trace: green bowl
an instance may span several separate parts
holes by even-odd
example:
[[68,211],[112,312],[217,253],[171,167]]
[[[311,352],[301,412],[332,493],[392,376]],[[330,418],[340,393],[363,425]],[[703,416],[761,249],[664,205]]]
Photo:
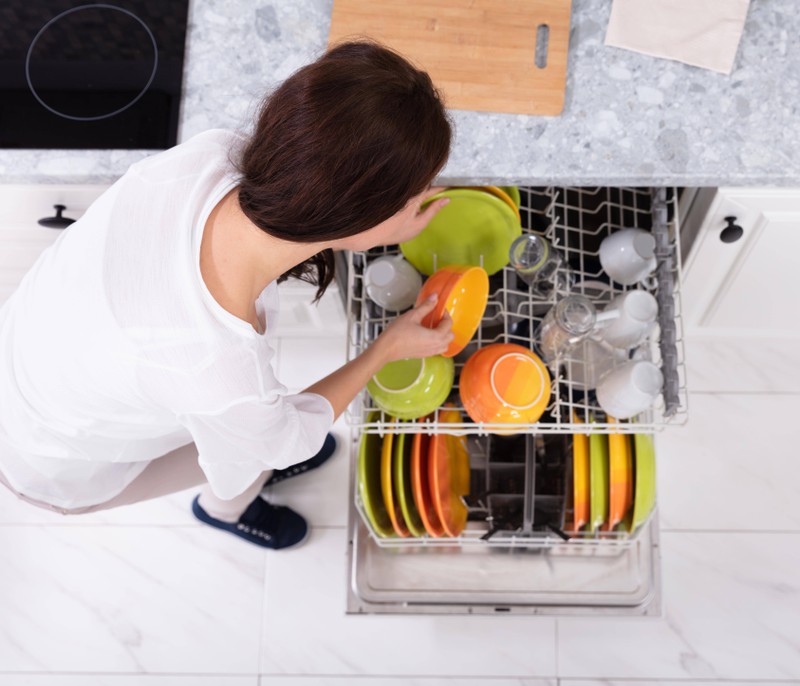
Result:
[[407,260],[423,274],[430,276],[437,270],[450,265],[482,266],[489,275],[496,273],[509,262],[509,248],[514,239],[521,235],[520,219],[512,208],[501,199],[482,190],[453,188],[435,194],[427,202],[446,197],[450,199],[449,204],[439,210],[423,231],[410,240],[400,244],[401,251]]
[[367,389],[377,406],[385,412],[400,419],[406,420],[419,418],[431,413],[444,403],[452,389],[455,373],[453,360],[439,355],[420,359],[405,359],[392,362],[384,366],[367,384]]

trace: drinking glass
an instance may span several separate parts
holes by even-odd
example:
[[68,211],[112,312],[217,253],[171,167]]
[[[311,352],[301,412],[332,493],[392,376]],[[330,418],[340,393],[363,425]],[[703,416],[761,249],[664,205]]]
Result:
[[553,288],[566,290],[571,285],[571,276],[568,270],[564,270],[562,256],[554,250],[550,242],[539,234],[524,234],[513,241],[509,250],[509,258],[511,264],[521,279],[531,287],[537,294],[545,294]]

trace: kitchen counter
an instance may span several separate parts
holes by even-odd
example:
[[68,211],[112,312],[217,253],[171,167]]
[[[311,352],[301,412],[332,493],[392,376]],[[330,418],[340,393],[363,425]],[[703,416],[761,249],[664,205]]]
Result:
[[[441,177],[444,183],[475,183],[583,185],[799,185],[800,178],[800,44],[793,38],[800,33],[800,17],[789,0],[758,0],[751,5],[733,71],[731,76],[603,45],[611,4],[610,0],[574,0],[565,106],[560,117],[547,117],[452,111],[456,132],[452,155]],[[325,50],[332,0],[192,0],[185,67],[184,97],[179,138],[183,141],[205,129],[220,127],[246,130],[263,94]],[[0,155],[0,183],[110,183],[149,151],[1,150]]]

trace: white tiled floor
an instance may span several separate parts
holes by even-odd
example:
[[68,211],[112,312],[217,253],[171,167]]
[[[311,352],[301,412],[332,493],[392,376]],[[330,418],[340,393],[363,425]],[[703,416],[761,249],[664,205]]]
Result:
[[[723,684],[800,683],[800,468],[793,421],[800,407],[800,387],[787,376],[771,387],[739,380],[732,388],[702,370],[702,364],[742,364],[738,353],[727,356],[697,344],[700,391],[691,393],[688,426],[665,431],[658,439],[659,498],[662,533],[664,617],[640,619],[443,616],[350,616],[345,614],[348,472],[346,426],[336,424],[341,446],[332,462],[318,471],[272,488],[271,499],[293,505],[310,519],[314,532],[306,545],[294,551],[267,553],[195,523],[189,512],[190,492],[108,513],[66,519],[19,503],[2,490],[0,499],[0,686],[297,686],[308,685],[525,686],[642,686],[662,683]],[[300,389],[336,368],[344,356],[344,341],[337,339],[282,339],[277,374],[290,389]],[[686,344],[692,387],[692,342]]]

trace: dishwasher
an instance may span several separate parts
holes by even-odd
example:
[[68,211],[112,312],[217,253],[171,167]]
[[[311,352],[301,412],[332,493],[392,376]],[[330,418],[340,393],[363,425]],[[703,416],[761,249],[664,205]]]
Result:
[[[458,395],[459,373],[468,355],[490,342],[515,342],[536,351],[538,326],[559,294],[535,295],[509,265],[490,277],[489,300],[478,330],[466,350],[455,357],[455,382],[448,401],[463,412],[461,423],[439,422],[439,409],[422,423],[394,421],[379,410],[365,389],[350,405],[345,415],[351,431],[351,461],[347,601],[347,613],[605,615],[661,615],[662,608],[657,500],[645,521],[634,530],[572,530],[572,449],[576,435],[624,433],[652,435],[670,424],[686,423],[687,399],[680,307],[680,238],[677,188],[564,187],[521,187],[519,208],[522,231],[543,234],[561,255],[574,280],[569,291],[589,295],[601,306],[626,288],[604,278],[597,255],[600,242],[610,233],[625,228],[641,228],[654,234],[657,266],[645,288],[657,298],[659,320],[647,340],[627,355],[656,363],[665,380],[656,405],[627,422],[613,423],[602,414],[594,395],[572,380],[579,375],[561,367],[551,373],[551,393],[546,413],[534,424],[515,426],[511,435],[468,419]],[[466,527],[457,537],[386,537],[375,531],[364,511],[356,480],[359,444],[365,435],[420,433],[460,435],[469,455],[469,493],[461,497],[468,513]],[[337,272],[348,318],[348,360],[359,354],[397,314],[382,310],[366,296],[362,274],[372,259],[400,252],[396,245],[339,254]],[[599,416],[593,424],[578,423],[578,417]]]

